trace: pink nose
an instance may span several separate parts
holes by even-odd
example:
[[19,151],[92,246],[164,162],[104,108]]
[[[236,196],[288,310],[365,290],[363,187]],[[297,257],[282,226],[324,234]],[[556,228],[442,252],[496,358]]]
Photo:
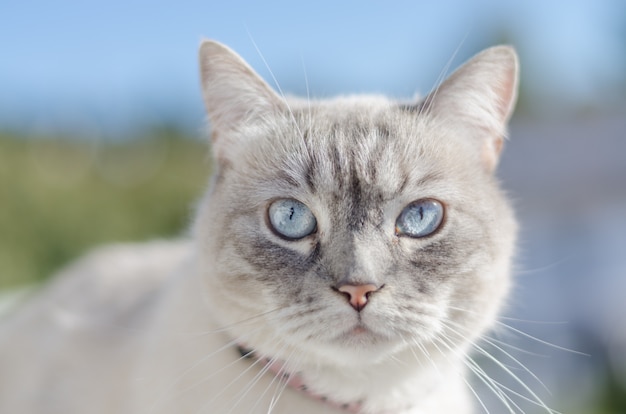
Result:
[[360,312],[366,305],[368,301],[370,294],[379,290],[379,287],[373,284],[353,285],[349,284],[345,284],[338,287],[337,290],[345,295],[348,299],[350,304],[356,311]]

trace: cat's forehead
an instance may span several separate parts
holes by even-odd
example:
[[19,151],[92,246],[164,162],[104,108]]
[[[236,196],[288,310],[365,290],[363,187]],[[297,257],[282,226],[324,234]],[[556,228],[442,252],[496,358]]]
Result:
[[[407,112],[403,106],[384,97],[374,96],[349,96],[322,101],[310,102],[298,100],[290,107],[289,114],[294,122],[302,127],[307,127],[321,132],[325,130],[331,133],[341,133],[348,136],[352,135],[357,139],[369,130],[375,128],[392,128],[401,126],[403,120],[401,115]],[[407,117],[404,121],[410,121]]]
[[447,146],[436,128],[429,124],[428,116],[418,115],[396,103],[386,101],[360,102],[342,101],[318,108],[301,110],[294,112],[295,133],[301,135],[307,154],[331,167],[323,171],[334,173],[333,179],[338,180],[355,174],[368,183],[391,184],[382,180],[393,180],[401,183],[411,176],[429,172],[443,152],[447,152]]
[[264,127],[251,130],[250,138],[241,150],[244,157],[237,161],[232,172],[241,179],[238,184],[245,188],[245,197],[260,205],[274,198],[289,197],[303,201],[320,200],[325,205],[331,205],[348,212],[359,206],[385,206],[391,201],[402,204],[421,198],[433,197],[451,192],[459,181],[451,179],[465,162],[452,155],[463,155],[463,148],[456,148],[444,131],[426,114],[417,113],[395,102],[384,99],[344,99],[292,105],[289,111],[268,120]]
[[426,118],[421,119],[400,105],[386,100],[375,99],[354,101],[345,99],[324,105],[294,108],[284,119],[280,136],[289,144],[281,147],[286,151],[273,151],[272,156],[281,159],[284,165],[281,172],[289,175],[293,181],[306,186],[308,191],[330,194],[341,197],[349,196],[359,203],[373,203],[394,197],[410,185],[441,175],[438,171],[446,169],[435,161],[442,154],[433,131],[429,131]]

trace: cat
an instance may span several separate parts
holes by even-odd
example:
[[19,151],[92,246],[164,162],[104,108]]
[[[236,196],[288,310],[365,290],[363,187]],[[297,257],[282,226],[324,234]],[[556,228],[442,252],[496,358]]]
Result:
[[189,239],[103,247],[72,264],[25,306],[5,318],[0,326],[0,412],[21,414],[256,413],[464,414],[473,412],[474,396],[466,374],[472,344],[492,326],[508,292],[517,227],[514,213],[494,174],[515,102],[518,82],[518,58],[513,48],[499,45],[477,54],[422,100],[399,102],[379,96],[345,96],[328,100],[288,99],[275,93],[236,53],[218,42],[205,40],[199,50],[202,91],[208,115],[215,170],[209,190],[199,203]]

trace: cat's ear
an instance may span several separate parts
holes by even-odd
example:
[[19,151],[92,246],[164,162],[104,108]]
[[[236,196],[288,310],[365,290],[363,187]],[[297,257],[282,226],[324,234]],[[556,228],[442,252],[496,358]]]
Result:
[[241,126],[261,120],[269,113],[280,110],[284,103],[269,86],[264,80],[260,78],[248,64],[232,50],[216,41],[205,40],[200,44],[199,55],[200,70],[203,98],[211,126],[211,135],[214,153],[220,158],[224,146],[236,144],[228,141],[232,132]]
[[476,132],[469,135],[475,135],[483,167],[490,172],[496,167],[506,133],[507,123],[514,109],[517,97],[519,69],[518,56],[511,46],[496,46],[483,51],[471,59],[457,70],[424,100],[423,106],[437,117],[443,117],[445,122],[457,123],[466,130]]

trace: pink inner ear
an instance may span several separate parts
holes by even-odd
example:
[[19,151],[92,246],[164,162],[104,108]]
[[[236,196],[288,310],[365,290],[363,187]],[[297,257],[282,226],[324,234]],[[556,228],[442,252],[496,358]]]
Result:
[[495,155],[498,157],[499,157],[503,147],[504,140],[502,136],[498,136],[493,142]]
[[[497,114],[500,118],[500,122],[505,125],[512,114],[516,99],[517,89],[517,68],[514,63],[504,73],[500,81],[495,88],[498,99]],[[502,135],[498,135],[484,141],[482,151],[482,161],[487,171],[492,172],[496,167],[503,148],[504,138]]]
[[[516,79],[516,68],[512,67],[507,71],[506,75],[502,81],[498,86],[496,91],[500,101],[499,114],[503,123],[506,123],[512,112],[512,108],[515,103],[515,95],[517,90]],[[502,144],[498,144],[498,150],[497,155],[500,152]]]
[[498,164],[499,157],[503,147],[504,140],[502,136],[498,136],[491,139],[485,139],[484,142],[481,156],[483,165],[484,165],[488,172],[492,172]]

